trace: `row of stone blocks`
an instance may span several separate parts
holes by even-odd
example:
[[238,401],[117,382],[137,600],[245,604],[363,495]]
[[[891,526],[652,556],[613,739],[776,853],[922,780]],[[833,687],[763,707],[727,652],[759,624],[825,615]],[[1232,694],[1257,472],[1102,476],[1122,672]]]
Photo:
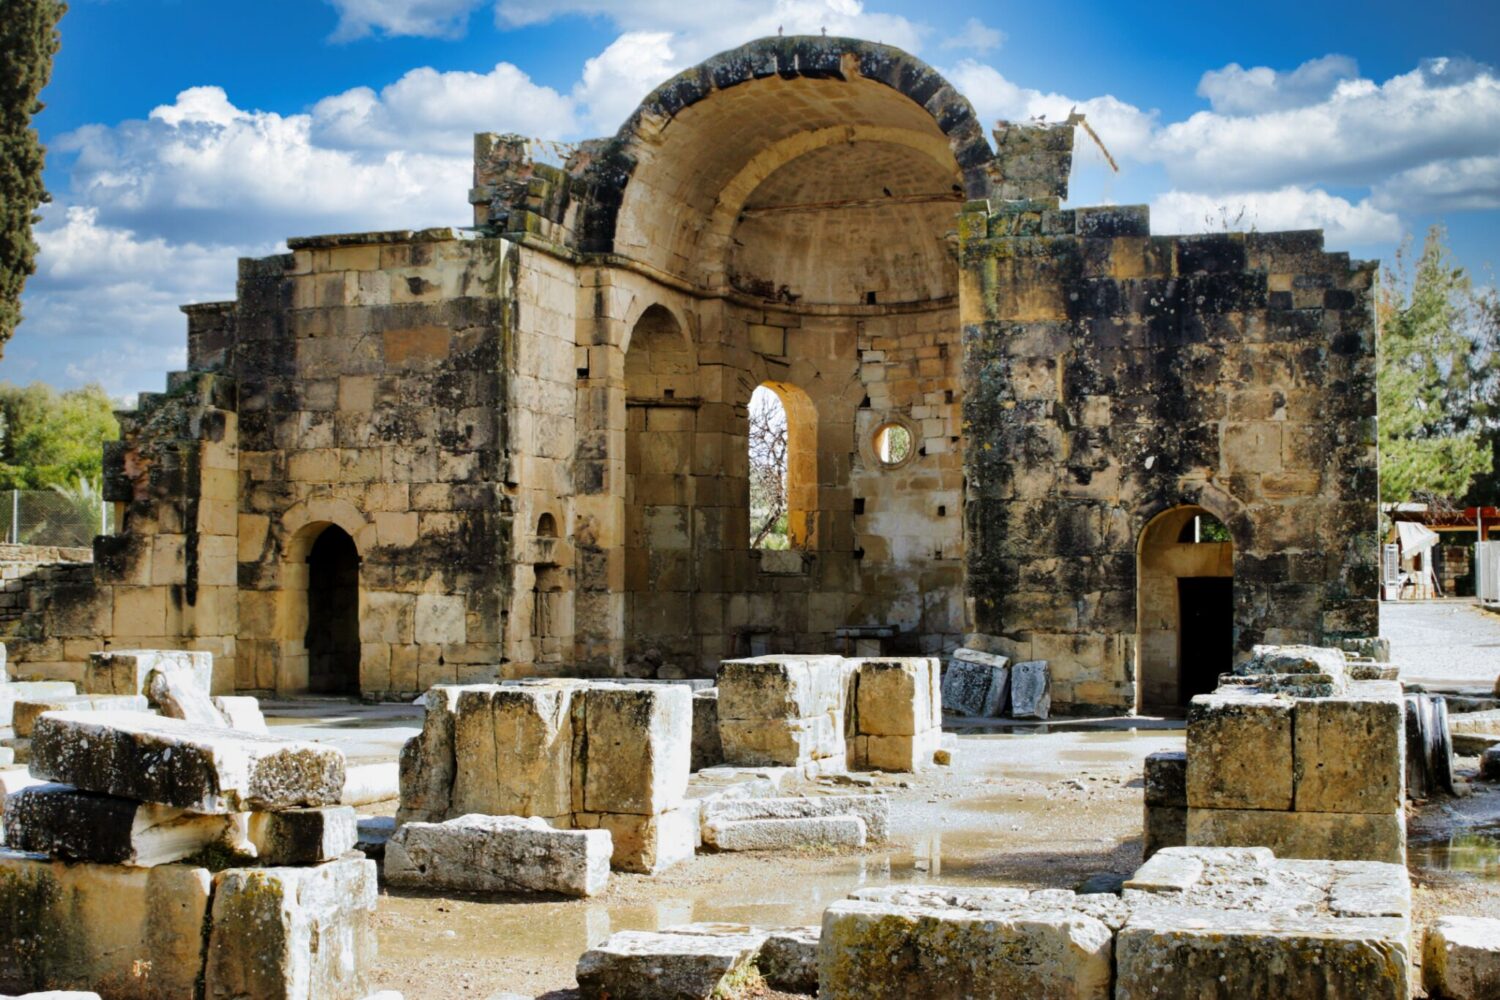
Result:
[[[1399,682],[1348,680],[1343,671],[1343,652],[1300,647],[1256,647],[1257,663],[1212,694],[1194,697],[1188,712],[1186,754],[1158,754],[1148,759],[1146,781],[1146,856],[1160,846],[1269,846],[1282,858],[1405,861],[1406,728],[1404,703]],[[1293,694],[1283,689],[1301,686],[1317,693]]]
[[[428,690],[422,734],[409,740],[401,751],[399,827],[461,819],[472,829],[476,817],[538,818],[553,828],[601,832],[607,839],[613,868],[653,874],[692,856],[697,842],[697,810],[684,799],[689,775],[693,709],[691,693],[686,686],[661,684],[593,684],[575,679],[463,686],[438,686]],[[391,843],[410,855],[411,836],[435,845],[475,837],[456,826],[447,835],[429,831],[398,836]],[[541,836],[534,823],[509,828],[508,838],[517,844]],[[598,851],[585,840],[566,848],[563,839],[554,840],[560,850]],[[398,853],[396,871],[403,871],[407,860]]]
[[837,772],[852,768],[907,772],[929,768],[939,747],[942,719],[940,664],[936,657],[848,658],[831,655],[789,656],[773,655],[722,662],[718,674],[718,725],[724,762],[733,766],[791,766],[810,774]]
[[693,925],[661,933],[621,932],[582,956],[577,968],[580,991],[587,1000],[702,1000],[727,994],[762,975],[772,987],[815,993],[824,1000],[894,1000],[915,997],[1033,997],[1051,1000],[1284,1000],[1408,1000],[1411,984],[1410,891],[1404,868],[1384,863],[1278,860],[1266,849],[1176,849],[1165,850],[1137,871],[1119,895],[1005,888],[891,887],[864,889],[826,909],[820,931],[769,932],[725,925]]

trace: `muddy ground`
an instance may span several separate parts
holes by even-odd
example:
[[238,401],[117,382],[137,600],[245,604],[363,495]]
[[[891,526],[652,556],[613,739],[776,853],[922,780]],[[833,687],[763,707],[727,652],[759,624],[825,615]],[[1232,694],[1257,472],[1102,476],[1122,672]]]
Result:
[[[780,854],[705,854],[656,878],[616,873],[605,896],[587,902],[382,891],[378,919],[381,955],[375,978],[380,988],[401,990],[408,999],[486,997],[509,991],[532,997],[571,989],[577,956],[615,931],[711,920],[774,925],[816,924],[825,906],[859,886],[897,882],[1071,888],[1097,873],[1129,874],[1141,861],[1142,759],[1153,751],[1183,747],[1180,723],[1131,720],[1124,729],[962,736],[955,766],[919,776],[880,776],[877,783],[893,796],[893,842],[859,852]],[[1420,847],[1412,853],[1417,925],[1441,913],[1500,914],[1500,869],[1493,840],[1484,849],[1446,846],[1454,829],[1500,822],[1500,793],[1486,790],[1454,807],[1428,809],[1413,825],[1413,835],[1445,846]],[[1485,870],[1452,870],[1455,863]]]

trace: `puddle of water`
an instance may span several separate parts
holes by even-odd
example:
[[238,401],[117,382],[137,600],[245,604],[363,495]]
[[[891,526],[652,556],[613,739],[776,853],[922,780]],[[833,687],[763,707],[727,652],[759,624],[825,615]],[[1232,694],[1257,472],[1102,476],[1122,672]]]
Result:
[[1053,726],[1017,726],[1000,730],[985,728],[951,728],[943,731],[972,739],[995,740],[1037,735],[1064,734],[1074,735],[1079,742],[1092,743],[1129,743],[1143,736],[1185,737],[1185,730],[1178,719],[1162,725],[1140,725],[1122,729],[1118,728],[1101,729],[1100,727],[1086,724],[1069,724]]
[[1457,831],[1446,840],[1430,841],[1410,844],[1408,848],[1408,863],[1410,868],[1444,871],[1454,871],[1472,873],[1486,879],[1500,879],[1500,824]]

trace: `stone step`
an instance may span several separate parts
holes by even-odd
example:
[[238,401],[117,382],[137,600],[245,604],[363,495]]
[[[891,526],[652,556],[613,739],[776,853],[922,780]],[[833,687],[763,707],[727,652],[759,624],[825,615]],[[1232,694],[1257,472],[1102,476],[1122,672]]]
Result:
[[700,818],[707,839],[709,826],[733,821],[754,820],[823,818],[841,816],[856,816],[862,819],[868,841],[875,843],[885,842],[889,835],[890,799],[882,794],[838,795],[743,799],[713,799],[704,801]]
[[229,836],[232,818],[225,815],[202,815],[171,807],[155,805],[78,790],[66,785],[52,783],[32,786],[7,797],[4,814],[5,842],[11,849],[44,854],[64,860],[141,867],[153,867],[186,858]]
[[239,812],[337,804],[344,782],[345,763],[342,752],[331,747],[211,728],[143,713],[129,712],[51,712],[39,717],[33,732],[31,773],[85,790],[209,813]]
[[866,842],[866,829],[863,819],[852,815],[771,819],[724,820],[704,824],[703,837],[705,845],[724,851],[779,850],[812,847],[863,847]]
[[550,892],[579,897],[597,895],[607,886],[613,849],[611,836],[606,830],[573,830],[552,828],[543,819],[472,814],[442,823],[406,823],[385,844],[384,876],[391,885],[421,888],[440,888],[487,892]]

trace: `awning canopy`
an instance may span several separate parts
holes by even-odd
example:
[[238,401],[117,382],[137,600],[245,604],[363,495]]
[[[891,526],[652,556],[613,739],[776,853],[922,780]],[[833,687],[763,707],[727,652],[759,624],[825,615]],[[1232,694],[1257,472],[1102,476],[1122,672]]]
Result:
[[1403,559],[1410,559],[1425,552],[1435,546],[1440,540],[1438,533],[1421,524],[1399,520],[1395,525]]

